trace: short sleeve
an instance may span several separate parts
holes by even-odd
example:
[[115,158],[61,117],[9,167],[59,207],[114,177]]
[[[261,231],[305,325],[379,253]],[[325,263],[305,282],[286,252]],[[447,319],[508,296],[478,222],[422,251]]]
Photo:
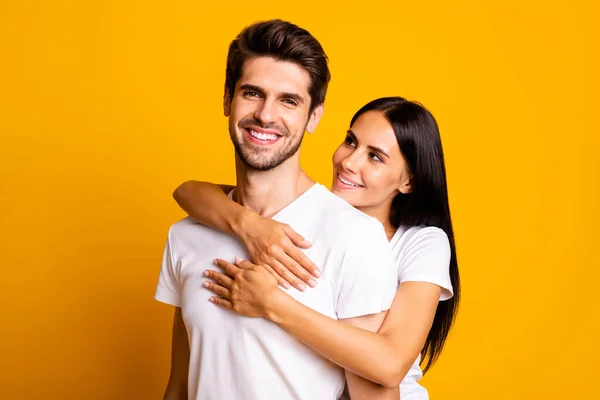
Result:
[[167,240],[164,250],[162,264],[155,295],[155,299],[161,302],[175,306],[180,308],[180,299],[181,287],[179,277],[179,270],[173,260],[171,248],[170,236]]
[[453,295],[453,288],[450,280],[449,269],[451,254],[450,244],[447,236],[443,230],[435,227],[428,227],[420,229],[409,238],[406,243],[399,261],[398,274],[399,284],[411,281],[432,283],[439,286],[443,289],[440,297],[440,301],[449,300]]
[[375,220],[370,229],[361,230],[348,245],[342,257],[341,275],[338,284],[337,310],[338,318],[343,319],[378,313],[389,309],[394,298],[397,286],[397,272],[391,248],[387,240],[383,227]]

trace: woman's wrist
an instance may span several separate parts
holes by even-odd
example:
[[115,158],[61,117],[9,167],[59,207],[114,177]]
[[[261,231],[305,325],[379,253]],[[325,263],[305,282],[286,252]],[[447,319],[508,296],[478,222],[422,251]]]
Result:
[[248,230],[252,223],[251,221],[256,214],[252,211],[242,206],[238,206],[236,212],[232,216],[227,222],[232,233],[240,239]]
[[284,290],[278,288],[271,296],[265,308],[265,318],[276,324],[280,325],[285,323],[292,312],[295,300]]

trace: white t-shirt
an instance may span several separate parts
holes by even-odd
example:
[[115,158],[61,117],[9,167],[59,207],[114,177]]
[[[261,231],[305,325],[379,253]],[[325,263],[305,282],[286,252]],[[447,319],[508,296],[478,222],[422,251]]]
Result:
[[[407,229],[400,227],[390,241],[398,268],[398,283],[413,281],[433,283],[443,288],[439,301],[447,300],[454,295],[449,273],[449,267],[451,252],[449,241],[447,236],[443,230],[436,227],[412,227]],[[402,400],[425,400],[429,398],[427,390],[417,383],[423,375],[419,364],[421,360],[420,354],[401,383],[400,388],[400,396]]]
[[[211,262],[218,257],[232,262],[235,256],[247,257],[244,247],[238,239],[197,223],[187,218],[170,227],[155,299],[181,308],[189,339],[190,353],[188,388],[188,399],[205,400],[268,400],[272,399],[333,400],[340,396],[344,387],[344,371],[289,335],[276,325],[263,318],[245,318],[218,307],[207,300],[212,293],[201,286],[205,278],[202,274],[205,269],[215,269]],[[388,309],[394,297],[397,284],[397,273],[393,256],[382,225],[375,219],[360,212],[319,184],[315,185],[278,213],[273,218],[289,225],[313,244],[305,253],[322,271],[322,277],[317,280],[317,287],[301,292],[293,288],[286,291],[302,303],[332,318],[349,318],[376,313]]]

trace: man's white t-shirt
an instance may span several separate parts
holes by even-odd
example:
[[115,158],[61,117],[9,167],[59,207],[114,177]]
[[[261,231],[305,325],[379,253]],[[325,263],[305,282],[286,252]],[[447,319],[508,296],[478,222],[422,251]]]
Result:
[[[400,227],[390,241],[396,261],[398,272],[398,284],[411,281],[424,282],[436,284],[442,288],[442,292],[440,296],[440,301],[448,300],[454,295],[449,273],[449,267],[451,252],[448,237],[442,229],[435,227],[414,227],[408,228]],[[429,398],[427,390],[418,383],[422,376],[422,371],[419,365],[421,360],[420,354],[401,383],[400,388],[400,399],[405,400],[425,400]]]
[[[202,286],[205,269],[214,269],[212,262],[217,257],[233,262],[235,256],[247,258],[244,247],[238,239],[197,223],[187,218],[171,226],[155,296],[157,300],[181,308],[188,335],[190,351],[188,398],[199,400],[279,400],[283,399],[330,400],[338,399],[344,388],[343,370],[294,338],[266,319],[242,317],[216,306],[207,300],[212,294]],[[297,199],[275,215],[273,219],[286,223],[312,243],[312,247],[304,251],[315,264],[321,267],[322,275],[315,288],[308,288],[304,293],[290,288],[288,293],[302,303],[334,319],[348,318],[377,313],[388,309],[394,297],[397,284],[397,271],[393,256],[382,225],[375,219],[360,212],[319,184],[315,184]]]

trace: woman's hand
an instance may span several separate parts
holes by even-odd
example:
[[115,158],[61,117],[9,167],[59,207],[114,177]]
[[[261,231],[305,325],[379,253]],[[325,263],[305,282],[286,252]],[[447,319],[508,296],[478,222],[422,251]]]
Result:
[[263,267],[237,257],[235,265],[220,259],[215,260],[215,264],[222,269],[224,273],[211,270],[205,270],[204,275],[212,280],[203,282],[203,286],[218,296],[211,297],[210,301],[219,306],[231,310],[240,315],[248,317],[258,317],[269,318],[271,312],[277,304],[280,295],[286,295],[277,287],[277,279]]
[[236,233],[245,245],[251,260],[255,263],[261,265],[276,278],[279,285],[289,289],[290,284],[302,292],[306,289],[305,283],[312,287],[316,287],[316,281],[313,277],[320,277],[320,270],[299,248],[308,248],[312,245],[288,225],[271,219],[261,217],[253,212],[247,212],[241,220]]

